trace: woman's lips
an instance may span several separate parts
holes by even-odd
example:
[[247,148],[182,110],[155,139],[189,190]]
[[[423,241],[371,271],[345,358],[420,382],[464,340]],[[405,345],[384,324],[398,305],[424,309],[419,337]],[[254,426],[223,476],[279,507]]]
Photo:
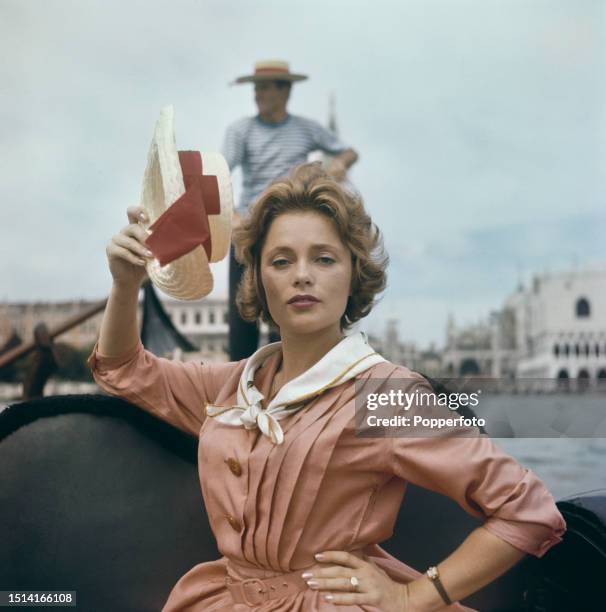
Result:
[[308,309],[320,302],[316,300],[306,299],[300,299],[289,303],[288,305],[298,309]]

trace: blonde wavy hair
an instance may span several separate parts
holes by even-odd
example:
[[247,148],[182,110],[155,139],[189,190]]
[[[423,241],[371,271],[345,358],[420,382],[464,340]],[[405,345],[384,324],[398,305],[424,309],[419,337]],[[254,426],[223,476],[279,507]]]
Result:
[[388,258],[384,250],[381,233],[365,210],[361,196],[345,189],[324,170],[319,162],[301,164],[293,169],[288,176],[276,180],[267,187],[254,204],[250,212],[233,234],[236,259],[245,266],[236,297],[236,303],[243,320],[254,321],[259,318],[268,323],[273,322],[268,307],[260,271],[261,252],[273,220],[284,213],[316,212],[331,219],[343,244],[350,250],[352,261],[352,292],[340,321],[341,329],[345,330],[362,318],[368,315],[377,300],[377,295],[385,289]]

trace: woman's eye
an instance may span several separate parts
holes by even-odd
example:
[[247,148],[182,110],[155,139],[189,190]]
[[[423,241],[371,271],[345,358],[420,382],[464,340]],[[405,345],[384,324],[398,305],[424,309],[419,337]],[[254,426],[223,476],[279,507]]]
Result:
[[277,259],[272,262],[272,266],[279,267],[284,267],[287,263],[288,265],[288,260],[284,259]]
[[323,263],[328,264],[334,263],[335,260],[331,257],[327,256],[322,256],[317,259]]

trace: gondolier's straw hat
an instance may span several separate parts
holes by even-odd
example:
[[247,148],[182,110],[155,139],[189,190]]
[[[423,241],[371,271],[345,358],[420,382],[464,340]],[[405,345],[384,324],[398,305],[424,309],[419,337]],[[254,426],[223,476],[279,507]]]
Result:
[[174,108],[166,105],[161,111],[150,148],[143,183],[141,203],[150,222],[142,224],[152,232],[145,243],[156,257],[147,263],[147,272],[154,285],[172,297],[185,300],[199,299],[211,292],[214,283],[208,262],[219,262],[229,251],[233,200],[229,169],[223,156],[218,153],[201,153],[197,151],[177,151],[174,132]]
[[240,84],[249,82],[272,81],[287,81],[291,82],[300,81],[307,79],[307,75],[291,73],[287,62],[278,60],[264,60],[256,63],[254,67],[254,73],[249,75],[241,76],[236,79],[233,84]]

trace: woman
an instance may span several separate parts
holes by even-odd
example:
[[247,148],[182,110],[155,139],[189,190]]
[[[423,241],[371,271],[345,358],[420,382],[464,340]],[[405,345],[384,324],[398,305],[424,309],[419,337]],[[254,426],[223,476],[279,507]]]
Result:
[[[456,602],[493,580],[528,553],[540,556],[560,540],[566,526],[543,483],[474,430],[456,436],[371,438],[356,436],[354,402],[364,389],[378,390],[395,382],[405,391],[432,391],[426,380],[406,368],[389,363],[371,349],[360,332],[344,337],[344,331],[369,312],[377,294],[385,287],[385,263],[379,235],[359,199],[346,192],[315,164],[304,164],[266,189],[233,237],[246,270],[237,297],[243,317],[275,322],[283,341],[262,348],[247,360],[223,364],[178,363],[158,358],[143,349],[136,327],[137,293],[145,274],[145,231],[135,222],[142,209],[129,209],[130,224],[113,239],[107,250],[113,285],[98,341],[89,362],[99,386],[198,436],[200,480],[209,519],[223,558],[195,566],[175,585],[163,611],[294,611],[357,610],[390,612],[462,609]],[[391,535],[407,481],[447,494],[473,515],[487,520],[429,575],[420,574],[377,546]]]

